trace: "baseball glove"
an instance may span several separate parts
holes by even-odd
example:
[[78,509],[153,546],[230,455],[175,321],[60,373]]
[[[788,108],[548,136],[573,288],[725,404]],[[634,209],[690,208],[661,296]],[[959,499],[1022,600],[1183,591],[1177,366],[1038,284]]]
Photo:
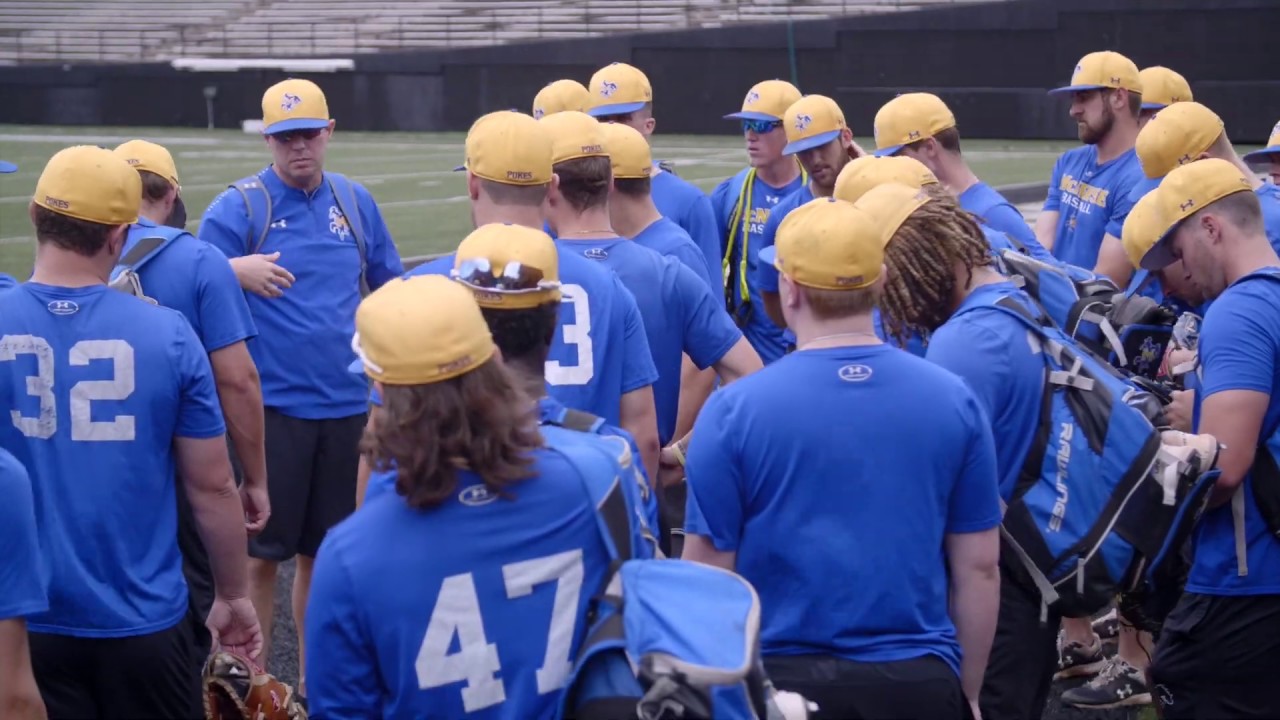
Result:
[[238,654],[221,651],[213,654],[206,664],[203,679],[205,720],[307,720],[307,713],[294,694],[293,688],[260,669],[253,661]]

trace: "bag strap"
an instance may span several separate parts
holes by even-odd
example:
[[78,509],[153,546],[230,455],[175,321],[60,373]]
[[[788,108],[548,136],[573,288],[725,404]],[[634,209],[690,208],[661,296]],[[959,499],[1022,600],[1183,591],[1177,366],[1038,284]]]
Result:
[[242,178],[228,186],[237,190],[243,198],[249,223],[248,234],[246,238],[245,255],[258,254],[264,246],[271,222],[273,206],[270,194],[257,175]]
[[359,252],[360,260],[360,273],[359,280],[361,296],[366,298],[371,292],[367,279],[367,246],[362,225],[354,184],[344,176],[337,173],[324,173],[339,210],[346,218]]
[[567,429],[585,433],[598,434],[605,423],[605,418],[589,413],[566,407],[561,416],[554,420],[554,424]]

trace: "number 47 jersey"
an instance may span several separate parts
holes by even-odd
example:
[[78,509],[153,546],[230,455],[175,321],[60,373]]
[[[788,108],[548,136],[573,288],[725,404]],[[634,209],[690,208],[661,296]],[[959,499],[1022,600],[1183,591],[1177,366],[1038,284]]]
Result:
[[193,330],[179,313],[105,287],[64,288],[28,283],[0,293],[0,408],[0,444],[27,468],[33,485],[38,532],[49,585],[49,611],[27,619],[32,631],[84,637],[129,637],[158,631],[173,626],[187,611],[187,596],[176,539],[173,443],[175,436],[198,438],[220,437],[225,430],[208,359]]

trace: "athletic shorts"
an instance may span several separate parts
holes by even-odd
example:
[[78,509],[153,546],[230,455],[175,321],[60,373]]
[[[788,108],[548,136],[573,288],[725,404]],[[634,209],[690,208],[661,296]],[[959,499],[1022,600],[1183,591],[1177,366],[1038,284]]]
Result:
[[201,695],[201,670],[191,657],[192,639],[190,625],[185,619],[171,628],[147,635],[122,638],[87,638],[35,633],[30,634],[30,645],[34,674],[50,718],[89,718],[131,720],[196,720],[204,717]]
[[1057,637],[1060,617],[1054,610],[1048,609],[1045,619],[1041,620],[1041,599],[1039,593],[1021,582],[1002,557],[999,616],[994,640],[980,695],[981,712],[984,720],[1023,720],[1041,717],[1046,706],[1058,660]]
[[1280,596],[1217,596],[1185,593],[1178,604],[1165,620],[1149,671],[1152,694],[1166,720],[1185,718],[1280,718],[1280,695],[1274,688],[1276,670],[1280,665]]
[[354,511],[359,452],[358,447],[366,422],[366,414],[334,419],[310,420],[291,417],[267,407],[264,414],[266,463],[271,514],[262,533],[250,539],[249,554],[258,559],[283,562],[299,554],[314,558],[327,531]]
[[868,663],[821,655],[769,656],[763,659],[766,672],[776,689],[799,693],[820,708],[810,715],[811,720],[965,720],[972,717],[957,674],[942,659],[931,655],[899,661]]

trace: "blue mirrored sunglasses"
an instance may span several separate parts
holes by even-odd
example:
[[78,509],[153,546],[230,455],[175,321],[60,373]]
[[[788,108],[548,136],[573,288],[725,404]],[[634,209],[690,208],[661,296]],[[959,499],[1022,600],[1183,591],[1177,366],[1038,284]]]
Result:
[[758,134],[766,134],[781,127],[783,122],[776,120],[760,120],[744,119],[741,121],[743,134],[750,131]]

